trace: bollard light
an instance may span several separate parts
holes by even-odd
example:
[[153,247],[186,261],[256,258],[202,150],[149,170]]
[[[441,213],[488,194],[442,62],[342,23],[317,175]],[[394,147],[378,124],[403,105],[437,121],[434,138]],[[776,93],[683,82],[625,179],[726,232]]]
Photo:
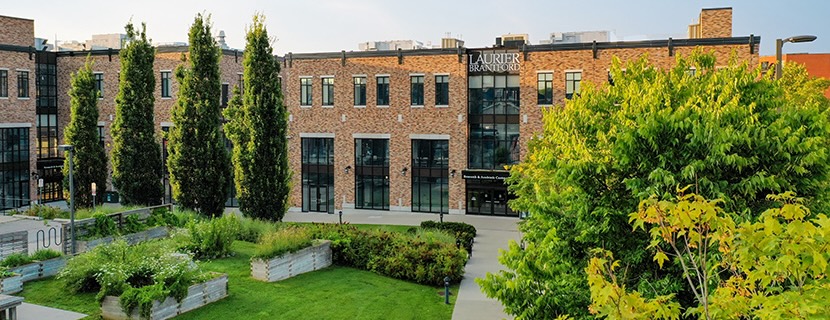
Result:
[[339,224],[341,224],[342,226],[343,222],[342,217],[343,213],[341,209],[338,213],[339,215]]
[[445,299],[445,304],[450,304],[449,298],[450,292],[449,287],[451,278],[447,276],[447,277],[444,278],[445,290],[445,295],[444,293]]

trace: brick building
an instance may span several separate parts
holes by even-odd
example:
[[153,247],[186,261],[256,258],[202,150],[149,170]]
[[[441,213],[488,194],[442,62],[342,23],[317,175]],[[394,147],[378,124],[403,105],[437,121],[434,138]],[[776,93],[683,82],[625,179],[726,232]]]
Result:
[[[790,54],[782,54],[782,66],[785,66],[789,63],[795,63],[804,65],[809,75],[826,79],[830,79],[830,53],[792,53]],[[776,56],[764,56],[759,58],[763,70],[774,69],[776,61]],[[825,92],[826,97],[830,98],[830,87]]]
[[[505,167],[517,163],[525,156],[528,141],[542,130],[542,110],[563,106],[578,91],[583,80],[598,84],[606,84],[613,56],[627,62],[645,55],[655,65],[668,68],[674,64],[677,55],[685,55],[699,47],[715,53],[723,64],[733,55],[751,64],[758,64],[759,36],[733,37],[731,33],[731,8],[703,9],[694,36],[687,39],[533,45],[526,44],[514,47],[464,48],[289,54],[281,58],[284,101],[289,111],[289,157],[294,173],[290,205],[299,211],[322,212],[356,209],[481,214],[488,215],[516,215],[507,205],[510,196],[503,182],[508,173]],[[61,158],[53,148],[61,138],[69,113],[68,85],[71,73],[82,65],[87,52],[36,53],[39,62],[41,56],[54,57],[55,85],[54,122],[47,116],[49,129],[39,124],[39,155],[45,147],[48,157],[38,157],[38,168],[49,161],[59,168]],[[177,89],[176,80],[168,80],[185,47],[159,48],[155,67],[158,74],[155,116],[160,131],[170,126],[170,111]],[[119,64],[116,50],[92,51],[95,72],[101,74],[103,91],[100,123],[103,140],[109,150],[109,126],[113,116]],[[240,82],[241,52],[225,51],[222,63],[223,101],[227,101],[228,89]],[[35,70],[24,47],[32,43],[24,41],[15,45]],[[4,67],[5,51],[0,50],[0,68]],[[45,109],[38,105],[38,117],[43,118]],[[34,119],[34,103],[29,103],[30,113]],[[1,122],[11,122],[3,113]],[[59,178],[59,170],[50,176]]]

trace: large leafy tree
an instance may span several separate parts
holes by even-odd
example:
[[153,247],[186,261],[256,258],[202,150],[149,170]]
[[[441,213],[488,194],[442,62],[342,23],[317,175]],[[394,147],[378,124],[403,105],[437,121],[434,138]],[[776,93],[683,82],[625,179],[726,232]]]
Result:
[[281,220],[287,210],[291,174],[288,163],[287,138],[287,112],[283,103],[281,89],[278,82],[279,64],[272,52],[271,41],[265,28],[263,15],[255,15],[251,26],[247,31],[243,62],[244,74],[244,88],[237,88],[225,114],[229,122],[225,125],[226,133],[234,145],[232,157],[234,168],[234,178],[241,211],[245,214],[252,217],[271,220]]
[[583,86],[581,96],[572,100],[562,109],[549,111],[544,116],[544,131],[540,138],[531,141],[527,158],[511,170],[510,188],[519,198],[510,204],[517,210],[530,212],[530,218],[522,225],[524,248],[513,242],[499,259],[509,269],[478,280],[485,293],[502,301],[507,311],[522,319],[551,318],[567,313],[578,318],[589,318],[590,295],[584,271],[593,250],[599,248],[614,252],[623,271],[619,284],[653,297],[675,293],[683,306],[693,305],[696,296],[686,288],[682,268],[676,264],[660,269],[652,261],[653,254],[646,250],[651,239],[643,230],[632,232],[628,219],[640,201],[654,195],[662,199],[672,199],[678,186],[691,185],[692,192],[711,199],[723,199],[725,210],[738,213],[737,221],[751,221],[771,205],[766,194],[794,191],[805,198],[805,205],[815,211],[827,213],[830,129],[827,100],[819,97],[822,91],[804,92],[787,83],[807,82],[805,72],[787,74],[794,79],[777,82],[760,75],[758,70],[731,62],[727,68],[716,69],[714,55],[696,53],[688,58],[678,58],[675,67],[665,70],[650,66],[644,58],[629,64],[623,74],[618,61],[612,66],[613,86]]
[[168,143],[169,156],[167,161],[173,193],[178,205],[196,210],[204,215],[215,216],[223,214],[230,180],[230,160],[224,144],[224,138],[221,132],[220,81],[219,61],[222,53],[211,34],[209,18],[198,14],[190,30],[189,37],[189,68],[181,64],[176,71],[176,76],[180,86],[177,103],[172,112],[173,127],[169,130]]
[[119,53],[121,64],[119,92],[116,98],[115,120],[112,125],[113,149],[112,148],[113,183],[120,193],[120,203],[127,205],[153,205],[160,204],[163,195],[162,178],[161,148],[156,138],[154,128],[154,105],[155,75],[153,68],[155,51],[146,36],[146,27],[143,23],[140,31],[135,29],[131,22],[125,26],[127,37],[126,45]]
[[[97,124],[99,115],[97,104],[99,93],[96,89],[92,71],[93,62],[88,58],[85,64],[71,77],[71,86],[69,90],[71,110],[70,121],[64,132],[64,142],[74,146],[73,173],[73,181],[75,185],[75,205],[82,208],[93,206],[93,201],[91,186],[94,182],[99,190],[105,189],[107,173],[107,160],[103,146],[99,142]],[[67,158],[64,164],[64,190],[68,190],[69,180],[69,159]],[[97,197],[97,202],[101,203],[104,197]]]

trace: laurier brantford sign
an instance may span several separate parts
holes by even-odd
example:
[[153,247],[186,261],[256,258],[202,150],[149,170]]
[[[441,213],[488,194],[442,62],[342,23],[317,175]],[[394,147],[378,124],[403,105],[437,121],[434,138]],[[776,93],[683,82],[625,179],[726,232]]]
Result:
[[468,71],[471,73],[516,73],[520,71],[520,59],[519,53],[515,52],[512,53],[508,52],[473,52],[468,55]]

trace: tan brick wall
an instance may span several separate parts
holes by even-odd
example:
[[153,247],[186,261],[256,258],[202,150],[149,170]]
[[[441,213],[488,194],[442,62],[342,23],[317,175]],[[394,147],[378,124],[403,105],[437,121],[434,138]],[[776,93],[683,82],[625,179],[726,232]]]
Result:
[[[160,53],[155,56],[154,71],[156,81],[154,93],[155,103],[154,115],[155,126],[159,141],[161,141],[161,122],[171,122],[171,111],[175,104],[179,86],[175,78],[175,69],[181,62],[181,52],[173,52],[169,53]],[[107,55],[90,56],[94,61],[93,72],[102,72],[104,77],[104,91],[103,98],[98,101],[99,115],[99,121],[104,123],[105,144],[107,154],[111,153],[112,143],[112,137],[110,128],[115,116],[115,98],[118,92],[119,74],[121,63],[117,51],[111,58]],[[63,143],[63,131],[70,119],[70,98],[68,93],[71,86],[71,75],[78,71],[84,65],[87,55],[77,54],[73,56],[59,56],[58,61],[58,106],[59,142]],[[241,59],[236,63],[233,56],[223,55],[220,65],[221,75],[221,82],[230,83],[231,87],[236,84],[237,72],[242,72]],[[171,70],[171,98],[161,98],[161,70]],[[111,180],[108,184],[111,190]]]
[[4,16],[0,15],[0,44],[4,44],[22,46],[34,46],[34,21],[28,19]]
[[702,9],[699,20],[700,36],[702,38],[719,38],[732,37],[732,8],[719,8],[715,9]]
[[[28,53],[0,51],[0,69],[4,69],[8,71],[8,97],[0,98],[0,122],[6,126],[13,123],[18,124],[22,124],[29,127],[29,151],[30,171],[35,172],[36,168],[37,155],[36,150],[37,141],[36,122],[36,102],[35,98],[36,94],[35,77],[36,67],[35,60],[30,60]],[[19,70],[28,71],[29,87],[29,98],[18,98],[18,83],[17,79]],[[30,182],[30,195],[33,199],[36,195],[36,181]]]
[[[335,133],[335,207],[340,210],[344,204],[353,205],[355,197],[354,169],[348,174],[343,171],[346,166],[354,166],[354,133],[390,134],[390,206],[411,207],[411,173],[403,176],[399,173],[403,167],[411,168],[411,143],[410,134],[438,134],[449,135],[449,168],[459,173],[449,183],[450,210],[459,209],[458,200],[464,199],[464,182],[459,172],[466,167],[466,112],[466,64],[458,62],[457,54],[434,56],[405,56],[401,65],[396,57],[348,58],[344,67],[339,59],[307,60],[293,60],[291,68],[284,67],[282,72],[285,101],[293,120],[290,124],[290,162],[294,172],[291,205],[301,207],[300,146],[300,133]],[[424,74],[425,104],[422,108],[410,107],[410,74]],[[449,74],[449,107],[435,108],[435,74]],[[376,75],[390,75],[390,107],[376,107]],[[358,108],[354,107],[353,88],[354,75],[365,75],[367,79],[367,106]],[[299,107],[300,76],[313,76],[312,85],[313,106],[309,107]],[[334,75],[335,92],[334,107],[322,108],[322,76]],[[460,114],[465,121],[457,121]],[[346,122],[340,121],[344,115]]]

